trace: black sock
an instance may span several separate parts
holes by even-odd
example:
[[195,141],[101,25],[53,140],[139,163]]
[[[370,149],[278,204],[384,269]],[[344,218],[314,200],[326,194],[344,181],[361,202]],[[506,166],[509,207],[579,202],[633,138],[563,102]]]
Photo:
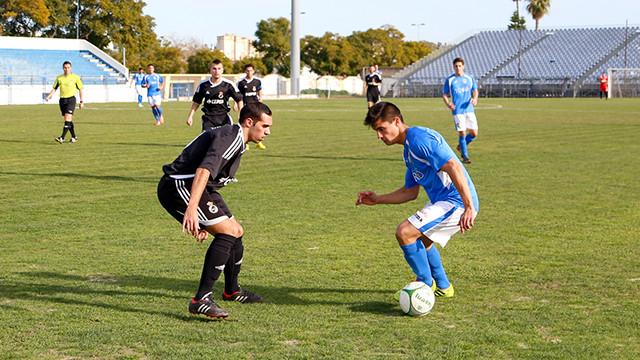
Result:
[[62,138],[64,139],[66,135],[69,130],[69,122],[65,121],[63,127],[63,131],[61,137]]
[[73,122],[69,122],[70,126],[69,130],[71,134],[72,138],[76,138],[76,135],[74,129],[74,124]]
[[236,242],[224,270],[225,282],[225,293],[230,295],[239,290],[238,277],[243,259],[243,249],[242,237],[239,237]]
[[237,239],[235,237],[225,234],[216,234],[213,241],[209,247],[205,256],[205,259],[199,286],[198,290],[196,294],[196,299],[201,299],[203,296],[212,291],[213,285],[223,271],[231,253],[231,251]]

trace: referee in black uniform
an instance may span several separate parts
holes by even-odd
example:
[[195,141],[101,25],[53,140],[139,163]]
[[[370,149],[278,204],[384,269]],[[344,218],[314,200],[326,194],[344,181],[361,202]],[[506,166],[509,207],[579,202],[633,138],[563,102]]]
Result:
[[380,92],[379,88],[382,82],[381,75],[376,71],[376,67],[372,64],[369,68],[369,73],[365,77],[366,94],[368,106],[370,108],[378,102],[380,101]]
[[158,198],[163,207],[176,219],[182,223],[183,230],[194,236],[200,242],[206,240],[209,233],[215,236],[206,254],[199,287],[188,308],[192,314],[200,314],[214,318],[226,318],[229,314],[213,301],[212,290],[215,281],[224,273],[225,283],[222,300],[246,303],[262,301],[262,297],[239,287],[238,276],[243,259],[243,228],[234,217],[218,191],[226,185],[237,181],[234,177],[248,142],[260,142],[269,134],[272,123],[271,110],[263,103],[252,103],[242,108],[238,124],[206,129],[186,146],[181,153],[172,163],[163,166],[164,175],[158,184]]
[[233,110],[238,111],[242,108],[242,97],[234,83],[222,77],[224,69],[221,61],[217,59],[210,64],[211,79],[201,82],[193,95],[192,106],[186,122],[189,126],[192,126],[194,113],[203,102],[202,130],[209,128],[234,123],[229,114],[230,108],[228,104],[229,99],[233,98],[235,102]]

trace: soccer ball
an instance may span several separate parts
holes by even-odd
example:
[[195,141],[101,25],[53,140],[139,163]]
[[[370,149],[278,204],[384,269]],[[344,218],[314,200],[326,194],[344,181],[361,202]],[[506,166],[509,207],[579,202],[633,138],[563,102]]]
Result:
[[435,296],[430,286],[429,286],[422,282],[417,281],[407,284],[400,292],[400,297],[399,301],[402,311],[406,314],[417,317],[427,315],[432,309],[435,302]]

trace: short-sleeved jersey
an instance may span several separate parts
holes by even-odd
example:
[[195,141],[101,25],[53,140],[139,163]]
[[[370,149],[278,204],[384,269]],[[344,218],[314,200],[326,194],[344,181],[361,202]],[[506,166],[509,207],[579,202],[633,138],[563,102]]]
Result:
[[66,98],[75,97],[78,90],[82,89],[83,85],[81,80],[79,76],[73,73],[65,76],[64,74],[58,76],[55,80],[53,86],[54,90],[60,88],[60,98]]
[[472,96],[472,92],[478,89],[477,83],[471,76],[464,74],[460,76],[456,76],[454,73],[445,80],[442,92],[445,95],[450,96],[455,107],[452,111],[453,115],[462,114],[475,111],[473,105],[471,102]]
[[379,91],[379,89],[377,85],[381,83],[382,79],[380,74],[376,72],[372,73],[370,73],[365,76],[365,82],[367,85],[367,92],[378,91]]
[[608,87],[608,76],[603,74],[599,77],[600,89],[602,91],[607,91]]
[[145,73],[138,73],[140,72],[136,73],[132,76],[132,80],[133,80],[135,85],[137,86],[141,86],[143,82],[146,75]]
[[234,177],[239,166],[241,157],[246,149],[243,137],[243,131],[239,124],[206,129],[186,146],[178,157],[170,164],[163,165],[163,172],[168,176],[179,179],[194,178],[197,168],[205,168],[211,173],[207,185],[208,190],[213,191],[223,187],[229,183],[236,181]]
[[251,103],[255,103],[260,102],[259,93],[262,89],[261,80],[254,76],[250,81],[245,78],[239,81],[237,86],[240,93],[242,94],[243,98],[242,100],[244,104]]
[[[432,129],[421,127],[410,127],[407,131],[403,153],[405,164],[407,168],[405,176],[405,187],[409,188],[420,185],[424,188],[431,202],[445,201],[453,203],[460,207],[464,207],[461,196],[447,173],[440,170],[449,160],[459,161],[453,151],[448,145],[442,135]],[[475,210],[479,212],[479,202],[474,184],[463,166]]]
[[158,74],[154,73],[155,74],[149,74],[145,76],[143,80],[142,85],[148,85],[147,93],[149,97],[150,96],[160,95],[161,91],[160,87],[164,81],[162,77]]
[[242,96],[233,82],[223,78],[219,83],[213,84],[210,79],[200,83],[193,96],[193,102],[203,105],[202,110],[206,116],[218,116],[227,114],[230,110],[228,103],[229,98],[233,98],[237,102],[242,101]]

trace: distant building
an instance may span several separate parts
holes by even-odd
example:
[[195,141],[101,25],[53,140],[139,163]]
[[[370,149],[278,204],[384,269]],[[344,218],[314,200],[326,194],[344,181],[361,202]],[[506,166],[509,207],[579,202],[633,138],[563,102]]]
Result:
[[215,48],[220,50],[224,53],[226,57],[233,61],[236,61],[248,57],[256,57],[256,51],[252,44],[252,39],[245,37],[232,34],[225,34],[217,37],[217,42]]

